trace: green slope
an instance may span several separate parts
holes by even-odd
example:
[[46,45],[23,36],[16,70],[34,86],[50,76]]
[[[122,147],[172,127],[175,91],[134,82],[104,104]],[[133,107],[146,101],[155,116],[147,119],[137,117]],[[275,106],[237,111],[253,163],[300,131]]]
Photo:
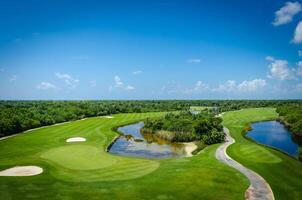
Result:
[[[154,159],[143,159],[117,156],[104,152],[107,146],[117,134],[111,128],[145,119],[147,117],[157,117],[164,113],[145,113],[143,114],[117,114],[112,119],[104,118],[92,118],[85,120],[73,122],[66,124],[38,129],[25,134],[21,134],[15,137],[0,141],[0,169],[5,169],[17,165],[39,165],[46,171],[39,175],[30,177],[0,177],[0,199],[103,199],[233,199],[243,199],[245,191],[249,184],[247,179],[237,171],[215,160],[215,151],[218,145],[208,147],[196,156],[189,158],[167,159],[158,160]],[[88,141],[81,143],[65,143],[68,137],[85,137]]]
[[302,163],[278,151],[265,146],[259,145],[244,138],[241,133],[245,128],[246,125],[252,122],[275,119],[277,115],[274,108],[259,108],[257,109],[246,109],[238,111],[228,112],[223,115],[223,124],[229,129],[232,136],[236,141],[236,143],[232,145],[227,149],[227,153],[233,158],[244,165],[260,174],[270,185],[277,200],[291,199],[292,200],[297,199],[302,199],[302,192],[301,188],[302,184]]

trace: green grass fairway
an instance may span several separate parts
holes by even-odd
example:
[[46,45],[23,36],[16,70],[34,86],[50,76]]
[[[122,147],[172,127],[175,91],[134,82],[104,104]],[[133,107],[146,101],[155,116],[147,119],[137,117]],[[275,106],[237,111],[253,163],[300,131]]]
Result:
[[[244,193],[249,185],[248,180],[239,172],[215,160],[215,151],[218,145],[212,145],[196,156],[189,158],[167,159],[160,160],[152,159],[143,159],[113,155],[104,151],[117,134],[112,128],[144,119],[148,117],[158,117],[164,113],[145,113],[143,114],[117,114],[112,119],[106,118],[95,118],[39,129],[4,140],[0,141],[0,170],[19,165],[37,165],[43,167],[44,171],[41,175],[29,177],[0,177],[0,200],[13,199],[67,199],[153,199],[230,199],[235,200],[244,198]],[[71,137],[85,137],[88,141],[79,143],[67,143],[66,139]]]
[[273,108],[262,108],[260,109],[247,109],[238,111],[228,112],[223,115],[223,122],[225,127],[229,128],[231,135],[235,138],[236,142],[227,149],[227,153],[233,158],[244,165],[260,174],[270,185],[274,193],[276,199],[282,200],[289,199],[293,200],[296,199],[302,199],[302,192],[301,188],[302,184],[302,163],[276,150],[271,149],[271,148],[256,144],[244,138],[241,133],[247,123],[266,120],[271,120],[276,118],[277,114]]

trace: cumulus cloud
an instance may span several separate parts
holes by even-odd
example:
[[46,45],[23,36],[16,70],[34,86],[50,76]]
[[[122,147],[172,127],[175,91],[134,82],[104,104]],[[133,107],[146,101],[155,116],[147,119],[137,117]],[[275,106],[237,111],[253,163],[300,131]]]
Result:
[[114,82],[115,82],[114,86],[110,86],[109,88],[110,92],[113,88],[118,88],[126,90],[134,90],[135,88],[133,86],[124,84],[119,76],[115,75],[114,78]]
[[233,80],[229,80],[227,81],[223,84],[221,84],[216,88],[213,89],[213,91],[224,92],[231,92],[236,91],[237,85],[236,87],[236,82]]
[[302,42],[302,21],[300,21],[296,27],[294,34],[294,36],[292,40],[293,43],[298,44]]
[[133,71],[132,74],[134,75],[138,75],[142,73],[142,71],[140,70],[136,70],[138,71]]
[[56,89],[58,88],[54,85],[48,82],[41,82],[41,83],[37,85],[37,89],[45,90],[52,89]]
[[188,59],[187,62],[188,63],[197,64],[195,63],[199,63],[202,61],[200,59],[196,58],[190,58],[192,59]]
[[238,85],[238,89],[241,91],[255,91],[266,86],[266,81],[262,79],[253,79],[255,80],[248,81],[244,81]]
[[290,68],[289,65],[288,61],[284,60],[281,60],[276,59],[272,60],[268,67],[269,67],[269,73],[267,77],[272,79],[283,80],[291,80],[295,79],[294,69]]
[[17,80],[17,75],[12,75],[9,80],[11,82],[13,82]]
[[252,80],[249,80],[251,81],[246,80],[238,84],[233,80],[229,80],[224,83],[219,85],[218,87],[213,89],[213,91],[218,92],[252,92],[262,88],[266,86],[266,81],[262,79],[256,79]]
[[275,12],[275,18],[273,22],[274,27],[275,26],[277,26],[281,25],[286,24],[292,21],[294,16],[299,13],[302,9],[301,4],[298,2],[286,2],[284,6],[279,9],[279,10]]
[[196,82],[194,89],[194,91],[203,91],[208,89],[209,88],[208,85],[207,85],[201,81],[200,80]]
[[96,80],[92,80],[89,82],[90,86],[91,87],[95,87],[96,85]]
[[56,77],[62,80],[68,85],[73,88],[76,86],[79,81],[78,79],[74,79],[71,75],[67,74],[57,73],[56,74],[55,73]]

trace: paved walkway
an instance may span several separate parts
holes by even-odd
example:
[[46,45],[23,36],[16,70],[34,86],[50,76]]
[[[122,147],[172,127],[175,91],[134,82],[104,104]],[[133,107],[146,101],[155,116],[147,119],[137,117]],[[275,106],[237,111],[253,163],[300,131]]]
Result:
[[245,167],[228,156],[226,152],[227,147],[235,142],[235,140],[230,136],[228,128],[224,128],[224,131],[226,135],[226,142],[219,147],[216,151],[216,158],[220,161],[236,169],[242,173],[249,179],[250,183],[250,185],[245,194],[245,198],[248,200],[274,200],[274,196],[272,191],[268,183],[259,175],[253,171]]

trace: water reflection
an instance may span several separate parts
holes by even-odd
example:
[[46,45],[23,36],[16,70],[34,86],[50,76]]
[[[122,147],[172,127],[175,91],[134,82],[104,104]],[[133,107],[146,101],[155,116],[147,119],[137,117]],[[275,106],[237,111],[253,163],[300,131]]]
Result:
[[144,122],[133,124],[125,126],[118,128],[118,131],[125,135],[119,137],[111,147],[109,150],[110,153],[129,156],[143,157],[152,158],[160,158],[179,157],[183,157],[188,155],[185,149],[185,145],[181,143],[172,143],[161,139],[157,137],[153,134],[147,134],[141,133],[140,129],[144,126]]
[[286,129],[282,123],[275,121],[266,121],[268,122],[263,122],[253,123],[252,126],[253,129],[247,133],[247,136],[251,138],[260,143],[270,146],[274,147],[283,151],[290,155],[295,157],[298,156],[298,152],[299,146],[302,146],[296,141],[300,138],[294,138],[293,134]]

